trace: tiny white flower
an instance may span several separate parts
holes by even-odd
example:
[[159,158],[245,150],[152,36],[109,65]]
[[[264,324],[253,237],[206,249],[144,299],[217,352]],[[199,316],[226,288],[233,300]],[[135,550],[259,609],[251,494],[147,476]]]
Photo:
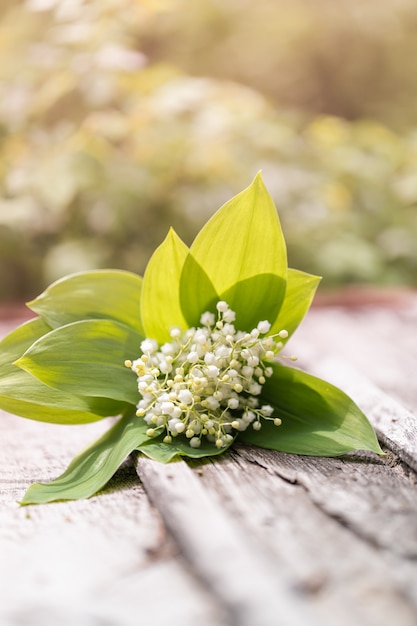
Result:
[[[234,322],[236,318],[236,316],[235,312],[229,309],[224,312],[223,317],[224,321],[228,323]],[[234,333],[234,329],[233,327],[233,331]]]
[[187,389],[183,389],[178,392],[178,400],[184,404],[191,404],[193,401],[193,394]]
[[190,363],[196,363],[199,359],[197,352],[193,351],[194,352],[190,352],[187,357],[187,361]]
[[153,353],[157,351],[158,349],[158,344],[156,340],[152,339],[145,339],[145,340],[141,342],[140,347],[141,351],[145,353]]
[[216,355],[214,353],[210,352],[206,352],[205,356],[204,357],[204,361],[207,365],[211,365],[216,363],[215,362],[217,361]]
[[171,344],[173,343],[166,343],[161,346],[160,350],[163,354],[167,356],[169,355],[171,356],[175,354],[175,350],[173,345]]
[[163,402],[161,405],[161,409],[163,414],[166,414],[171,415],[174,410],[175,406],[172,402],[168,401],[169,402]]
[[254,371],[253,367],[246,365],[242,367],[241,372],[244,377],[248,380],[253,376]]
[[209,312],[204,312],[206,313],[203,313],[200,319],[200,323],[205,326],[213,326],[215,322],[215,317],[213,313]]
[[161,373],[166,374],[170,373],[172,370],[172,365],[166,361],[164,359],[160,364],[159,368],[161,372]]
[[258,383],[251,383],[249,386],[249,393],[250,393],[255,396],[257,396],[261,393],[262,389],[262,385],[261,385]]
[[239,405],[239,401],[237,398],[233,397],[228,400],[228,407],[232,409],[237,409]]
[[197,331],[194,337],[194,341],[198,344],[205,344],[207,341],[207,337],[203,331],[201,330],[202,331]]
[[257,328],[261,334],[263,334],[267,333],[271,329],[271,325],[267,320],[263,320],[258,323]]
[[230,356],[231,352],[232,351],[230,347],[223,345],[217,348],[215,352],[216,357],[223,358],[227,358]]
[[223,313],[227,311],[229,307],[225,301],[219,301],[216,306],[216,307],[219,312],[223,312]]
[[220,371],[218,367],[214,365],[209,365],[207,368],[207,376],[210,378],[217,378],[219,375],[219,371]]
[[204,402],[205,406],[212,410],[213,410],[217,409],[220,405],[218,400],[217,400],[212,396],[210,396],[206,398]]

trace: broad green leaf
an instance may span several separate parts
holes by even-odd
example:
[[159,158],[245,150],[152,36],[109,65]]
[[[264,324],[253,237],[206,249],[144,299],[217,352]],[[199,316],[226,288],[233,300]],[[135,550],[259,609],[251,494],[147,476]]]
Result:
[[155,339],[160,343],[171,340],[169,332],[172,327],[176,326],[185,330],[187,325],[182,312],[180,304],[179,287],[181,272],[188,253],[188,248],[176,234],[174,230],[170,229],[169,233],[162,244],[156,249],[148,263],[144,276],[141,303],[141,317],[145,335],[149,338]]
[[120,270],[97,270],[95,271],[83,272],[71,275],[57,281],[51,285],[39,296],[33,301],[28,303],[29,308],[39,314],[53,329],[83,319],[113,319],[134,328],[138,333],[143,334],[140,318],[140,302],[142,282],[142,278],[134,273]]
[[123,417],[103,435],[74,458],[66,470],[61,476],[49,483],[37,483],[29,487],[20,504],[38,504],[60,500],[87,498],[98,492],[110,479],[127,456],[142,442],[147,440],[146,431],[148,427],[144,421],[137,418],[135,413],[130,413]]
[[192,448],[189,444],[188,440],[179,437],[175,438],[171,444],[163,443],[162,436],[153,439],[150,439],[142,444],[137,448],[140,452],[153,459],[163,463],[167,463],[175,459],[182,457],[197,458],[218,455],[226,451],[233,442],[233,440],[229,446],[219,449],[214,444],[207,441],[202,441],[200,448]]
[[125,360],[136,358],[142,338],[136,331],[113,320],[83,320],[55,329],[37,340],[16,363],[20,367],[34,376],[45,384],[62,391],[84,396],[96,396],[136,404],[138,396],[136,375],[124,365]]
[[265,383],[261,401],[271,404],[275,410],[274,415],[282,419],[282,426],[276,426],[263,420],[261,431],[248,430],[240,434],[241,440],[261,447],[291,453],[318,456],[337,456],[355,450],[370,450],[380,454],[382,453],[372,426],[357,405],[342,391],[329,383],[297,369],[280,365],[274,365],[274,375]]
[[37,318],[26,323],[14,330],[0,342],[0,407],[4,410],[30,419],[52,423],[67,424],[78,424],[92,422],[107,416],[120,414],[126,408],[126,403],[103,398],[82,397],[59,391],[43,384],[37,379],[13,364],[37,339],[52,329],[41,319]]
[[288,331],[290,337],[302,321],[310,306],[321,278],[321,277],[313,275],[297,270],[289,268],[287,285],[284,302],[277,318],[268,334],[274,334],[284,329]]
[[[279,301],[282,284],[282,280],[274,274],[259,274],[250,278],[238,282],[225,292],[221,294],[221,299],[228,303],[237,301],[242,302],[247,301],[245,305],[240,307],[235,326],[241,330],[251,330],[256,327],[259,321],[264,320],[270,321],[275,319],[277,312],[277,301]],[[252,301],[252,305],[248,304]]]
[[[222,294],[227,293],[229,298],[228,305],[237,312],[236,324],[238,328],[242,328],[240,317],[244,318],[248,310],[253,311],[253,319],[257,322],[265,317],[263,313],[263,301],[269,298],[269,292],[274,291],[275,306],[269,308],[270,322],[274,322],[284,298],[287,275],[287,259],[285,242],[275,206],[259,174],[250,186],[224,205],[219,210],[200,231],[190,249],[191,253],[196,261],[206,272],[217,293]],[[257,302],[253,301],[251,291],[238,288],[234,289],[235,284],[252,278],[259,274],[263,274],[262,289],[255,290],[262,295]],[[199,286],[189,283],[188,288],[191,298],[192,290]],[[182,289],[188,283],[183,276]]]
[[189,327],[199,326],[202,313],[207,311],[216,312],[216,304],[221,298],[216,292],[208,276],[199,263],[194,258],[192,254],[188,254],[185,261],[181,275],[179,288],[180,294],[180,303],[182,311]]

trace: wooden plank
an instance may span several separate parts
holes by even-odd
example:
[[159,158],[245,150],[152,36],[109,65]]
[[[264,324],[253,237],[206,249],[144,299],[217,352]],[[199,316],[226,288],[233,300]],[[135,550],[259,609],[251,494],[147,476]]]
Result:
[[[335,383],[349,393],[372,419],[391,451],[383,460],[371,455],[349,455],[341,459],[312,459],[241,447],[214,461],[191,463],[180,462],[164,466],[139,456],[133,467],[127,463],[100,497],[85,501],[19,509],[15,501],[31,481],[51,479],[61,472],[75,453],[107,425],[101,423],[80,427],[62,427],[34,423],[2,414],[0,418],[1,455],[0,462],[0,623],[5,625],[106,624],[134,625],[143,618],[153,626],[200,624],[204,626],[280,626],[304,624],[379,626],[414,626],[417,621],[417,476],[397,456],[417,470],[415,428],[417,408],[416,386],[410,385],[409,372],[415,371],[417,309],[391,310],[333,307],[313,310],[289,345],[309,371]],[[137,482],[135,469],[143,482]]]
[[407,298],[407,305],[395,308],[368,307],[362,306],[347,308],[338,307],[314,308],[310,311],[290,342],[287,349],[299,357],[301,364],[308,364],[309,368],[317,366],[326,358],[338,358],[348,363],[358,372],[363,374],[367,379],[399,402],[412,413],[417,414],[417,386],[412,379],[412,374],[417,371],[417,295]]
[[0,468],[0,622],[2,626],[99,625],[136,626],[143,616],[153,626],[181,625],[228,626],[227,620],[213,598],[190,573],[175,544],[169,536],[157,511],[150,504],[132,464],[126,464],[99,496],[84,501],[55,503],[44,506],[19,507],[16,501],[32,481],[51,479],[63,470],[74,454],[108,426],[102,422],[81,427],[43,424],[0,413],[0,439],[1,443]]
[[241,626],[288,626],[313,626],[320,623],[304,601],[304,597],[288,584],[285,574],[281,573],[277,563],[269,557],[267,545],[263,551],[252,540],[251,535],[242,531],[242,527],[226,514],[222,502],[216,502],[202,486],[198,478],[182,460],[165,466],[139,455],[137,459],[137,471],[148,493],[160,512],[167,526],[196,574],[207,586],[218,599],[230,617],[231,623]]
[[[401,479],[385,465],[380,463],[369,465],[358,459],[315,459],[241,446],[217,463],[208,462],[198,467],[201,482],[215,494],[227,509],[250,534],[253,540],[269,550],[271,556],[293,585],[303,590],[324,624],[372,624],[382,626],[398,623],[413,626],[417,620],[417,570],[414,556],[416,544],[416,486]],[[385,498],[385,487],[387,476],[391,482],[390,499]],[[401,543],[400,534],[406,533]],[[374,507],[377,511],[369,515]]]

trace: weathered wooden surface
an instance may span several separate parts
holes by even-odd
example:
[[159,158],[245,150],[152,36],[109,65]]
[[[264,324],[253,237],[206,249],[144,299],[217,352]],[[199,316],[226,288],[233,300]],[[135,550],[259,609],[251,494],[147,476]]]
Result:
[[271,626],[302,625],[415,626],[417,619],[417,389],[413,381],[417,366],[417,300],[412,298],[401,307],[328,307],[312,310],[289,347],[309,370],[345,389],[369,415],[387,449],[387,455],[355,454],[336,459],[313,459],[240,446],[214,461],[161,465],[139,456],[130,458],[99,497],[83,501],[20,508],[16,502],[31,482],[53,478],[64,469],[72,456],[107,427],[105,422],[73,428],[42,424],[3,414],[0,419],[0,626],[56,626],[128,626],[142,622],[150,625]]

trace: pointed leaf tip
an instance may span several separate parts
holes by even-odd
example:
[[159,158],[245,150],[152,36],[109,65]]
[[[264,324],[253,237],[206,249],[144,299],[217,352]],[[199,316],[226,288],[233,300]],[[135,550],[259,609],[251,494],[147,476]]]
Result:
[[[275,321],[284,299],[287,276],[287,261],[286,246],[277,210],[259,172],[251,184],[219,209],[200,231],[190,249],[193,259],[202,269],[213,287],[214,292],[228,298],[227,302],[237,315],[236,323],[238,328],[249,329],[253,327],[262,319],[268,318],[271,323]],[[191,277],[187,275],[189,267],[184,266],[181,285],[182,293],[182,302],[192,296]],[[251,285],[250,291],[237,285]]]

